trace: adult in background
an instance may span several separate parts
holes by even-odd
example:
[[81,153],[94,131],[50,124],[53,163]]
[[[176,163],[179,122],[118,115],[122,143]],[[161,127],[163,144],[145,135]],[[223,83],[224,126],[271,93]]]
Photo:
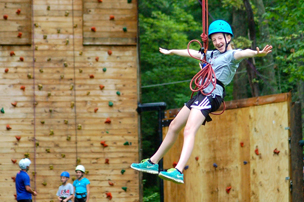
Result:
[[19,166],[21,170],[17,173],[15,181],[16,190],[17,194],[17,202],[32,202],[32,195],[36,196],[37,194],[37,192],[33,190],[32,189],[30,186],[30,178],[27,172],[29,169],[31,162],[28,158],[24,158],[19,161]]

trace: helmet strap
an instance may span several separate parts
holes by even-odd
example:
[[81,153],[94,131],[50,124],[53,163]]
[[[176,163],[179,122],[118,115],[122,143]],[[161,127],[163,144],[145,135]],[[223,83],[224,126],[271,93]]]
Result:
[[225,41],[225,45],[226,43],[225,47],[225,51],[223,52],[224,54],[227,50],[229,43],[230,45],[231,40],[227,43],[226,37],[224,32],[223,34]]

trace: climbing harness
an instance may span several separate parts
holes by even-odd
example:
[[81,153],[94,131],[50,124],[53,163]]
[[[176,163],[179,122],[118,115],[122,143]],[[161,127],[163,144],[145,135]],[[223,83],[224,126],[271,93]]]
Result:
[[[188,53],[191,57],[195,59],[200,60],[201,64],[201,70],[194,76],[190,82],[190,88],[192,92],[191,99],[195,92],[199,92],[199,91],[204,95],[209,95],[215,90],[216,86],[216,84],[219,84],[223,89],[223,94],[224,92],[225,94],[225,89],[223,83],[217,80],[216,77],[215,73],[210,63],[207,62],[206,55],[208,48],[208,15],[208,0],[202,0],[202,29],[203,33],[201,34],[201,38],[203,42],[203,47],[202,45],[199,41],[195,39],[190,41],[188,44],[187,49]],[[193,56],[190,52],[190,44],[192,43],[195,42],[199,44],[200,46],[200,50],[199,50],[203,55],[203,57],[199,58]],[[209,86],[211,83],[213,87],[212,90],[208,93],[203,92],[203,90]],[[223,100],[223,110],[222,112],[217,114],[211,112],[211,114],[215,115],[219,115],[223,113],[225,109],[225,103]],[[192,88],[194,82],[196,88]],[[224,94],[223,95],[224,98]]]

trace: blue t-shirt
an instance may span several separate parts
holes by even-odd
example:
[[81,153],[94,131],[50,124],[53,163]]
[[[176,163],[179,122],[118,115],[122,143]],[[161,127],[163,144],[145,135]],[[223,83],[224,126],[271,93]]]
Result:
[[[75,188],[75,192],[76,198],[81,198],[86,196],[87,194],[87,190],[86,186],[91,183],[90,182],[87,178],[83,178],[80,180],[76,179],[73,183],[73,185]],[[79,195],[76,193],[84,193],[84,195]]]
[[25,186],[30,186],[30,179],[29,175],[25,172],[21,170],[17,173],[15,181],[17,196],[17,200],[21,200],[32,199],[32,194],[26,190]]

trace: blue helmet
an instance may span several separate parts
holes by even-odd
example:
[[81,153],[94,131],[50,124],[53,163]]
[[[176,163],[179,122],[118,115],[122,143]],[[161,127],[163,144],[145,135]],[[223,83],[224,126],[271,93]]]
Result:
[[70,174],[66,171],[62,172],[60,176],[63,177],[65,177],[70,178]]
[[211,35],[217,33],[225,33],[229,34],[233,37],[234,36],[230,25],[226,21],[222,20],[217,20],[213,22],[212,22],[209,27],[209,31],[208,36],[211,40]]

